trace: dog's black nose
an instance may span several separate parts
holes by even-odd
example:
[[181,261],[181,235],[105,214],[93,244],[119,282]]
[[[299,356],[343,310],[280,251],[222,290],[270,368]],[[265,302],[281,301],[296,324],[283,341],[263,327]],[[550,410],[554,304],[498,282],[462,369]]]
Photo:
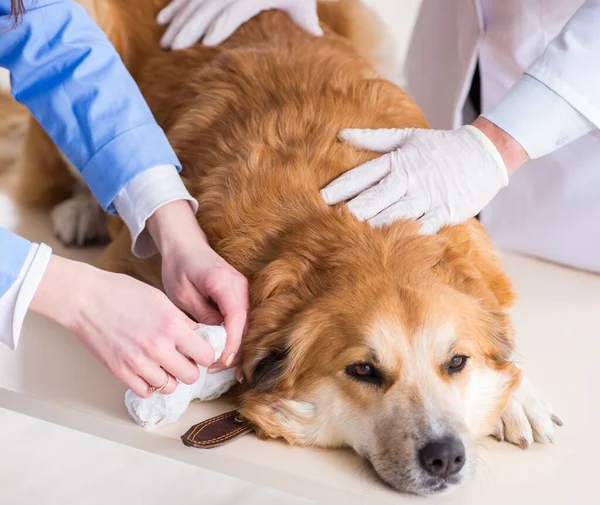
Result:
[[450,436],[429,443],[420,450],[418,455],[420,463],[423,469],[433,476],[442,478],[446,478],[456,474],[461,470],[465,463],[466,458],[464,445],[459,438]]

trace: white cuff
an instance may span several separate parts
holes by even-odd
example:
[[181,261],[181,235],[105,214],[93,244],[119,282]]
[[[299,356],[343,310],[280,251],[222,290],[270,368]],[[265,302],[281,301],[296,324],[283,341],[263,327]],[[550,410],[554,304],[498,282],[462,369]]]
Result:
[[558,149],[595,129],[594,125],[565,100],[537,79],[526,74],[515,84],[493,108],[482,115],[511,136],[520,143],[532,160],[553,152]]
[[132,237],[132,251],[135,256],[142,258],[150,257],[158,252],[156,245],[146,228],[146,221],[157,209],[166,204],[178,200],[187,200],[190,204],[194,213],[198,211],[198,203],[189,193],[185,187],[175,167],[171,165],[160,165],[145,171],[129,182],[119,193],[113,202],[118,214],[128,227]]
[[32,299],[38,287],[47,266],[52,253],[51,248],[44,244],[32,244],[29,253],[17,279],[0,300],[0,340],[13,350],[17,347],[24,319]]

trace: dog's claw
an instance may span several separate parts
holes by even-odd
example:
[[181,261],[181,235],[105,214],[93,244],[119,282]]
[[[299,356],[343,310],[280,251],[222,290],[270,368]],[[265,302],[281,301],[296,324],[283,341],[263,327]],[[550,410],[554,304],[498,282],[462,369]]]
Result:
[[519,443],[518,445],[522,448],[520,449],[526,450],[530,447],[530,443],[529,442],[526,438],[522,437],[519,439]]
[[499,442],[503,442],[504,440],[504,428],[502,422],[500,422],[496,427],[496,428],[492,436]]
[[556,426],[561,427],[563,426],[563,422],[562,421],[559,417],[554,414],[552,414],[551,417],[552,421]]
[[554,433],[554,424],[561,426],[563,422],[556,416],[551,414],[551,409],[543,402],[530,382],[525,377],[519,388],[512,395],[502,416],[504,427],[504,440],[519,446],[523,449],[528,449],[534,442],[543,443],[552,442]]

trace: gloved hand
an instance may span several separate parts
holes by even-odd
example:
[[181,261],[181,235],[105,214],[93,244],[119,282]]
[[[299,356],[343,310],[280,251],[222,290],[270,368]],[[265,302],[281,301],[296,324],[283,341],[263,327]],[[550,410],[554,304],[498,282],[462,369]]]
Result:
[[321,193],[325,201],[330,205],[349,200],[348,209],[361,221],[368,221],[375,226],[381,226],[399,219],[418,219],[423,234],[434,234],[446,225],[459,223],[476,215],[508,182],[507,168],[499,151],[484,133],[471,124],[452,131],[445,131],[421,129],[386,129],[372,130],[348,129],[340,132],[339,138],[359,148],[387,154],[349,171],[328,185]]
[[217,45],[229,38],[240,26],[263,11],[271,9],[280,9],[287,13],[296,24],[315,36],[319,36],[323,34],[319,24],[316,0],[174,0],[161,10],[156,20],[160,25],[170,24],[161,41],[161,46],[166,49],[183,49],[192,46],[202,38],[205,45],[212,46]]

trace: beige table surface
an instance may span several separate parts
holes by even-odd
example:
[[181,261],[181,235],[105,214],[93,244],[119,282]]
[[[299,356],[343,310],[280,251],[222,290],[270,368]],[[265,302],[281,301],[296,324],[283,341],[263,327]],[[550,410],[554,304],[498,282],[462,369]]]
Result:
[[[111,447],[127,446],[150,453],[144,457],[172,460],[173,468],[196,466],[301,497],[332,504],[373,503],[379,504],[421,502],[420,498],[401,495],[381,485],[350,451],[322,451],[289,447],[277,441],[262,442],[249,435],[221,448],[204,451],[184,447],[178,438],[192,424],[232,408],[225,400],[193,405],[179,423],[153,431],[142,430],[131,421],[123,403],[124,387],[97,363],[74,336],[41,317],[28,315],[19,347],[15,353],[0,347],[0,407],[109,441]],[[597,361],[600,354],[600,277],[512,255],[503,255],[505,266],[514,281],[519,297],[513,317],[520,343],[519,348],[527,372],[564,421],[565,426],[558,432],[553,445],[535,446],[526,452],[512,446],[487,439],[480,446],[478,472],[473,482],[449,496],[436,498],[435,503],[464,504],[563,504],[579,496],[579,503],[600,503],[595,487],[600,460],[598,384]],[[57,253],[93,262],[99,251],[65,249],[55,242],[46,216],[32,210],[16,208],[9,198],[0,193],[0,225],[10,228],[30,239],[50,243]],[[43,422],[31,435],[40,439],[54,436],[49,424]],[[36,459],[35,444],[29,443],[26,449],[32,461]],[[63,433],[69,444],[78,444],[77,434]],[[77,481],[79,468],[75,466],[69,473]],[[0,450],[0,459],[5,466],[7,455]],[[120,461],[120,451],[114,448],[115,462]],[[106,455],[106,464],[111,464],[111,457]],[[111,485],[108,477],[101,485]]]
[[259,486],[201,468],[67,428],[9,410],[0,408],[0,505],[197,505],[310,505],[316,502]]

